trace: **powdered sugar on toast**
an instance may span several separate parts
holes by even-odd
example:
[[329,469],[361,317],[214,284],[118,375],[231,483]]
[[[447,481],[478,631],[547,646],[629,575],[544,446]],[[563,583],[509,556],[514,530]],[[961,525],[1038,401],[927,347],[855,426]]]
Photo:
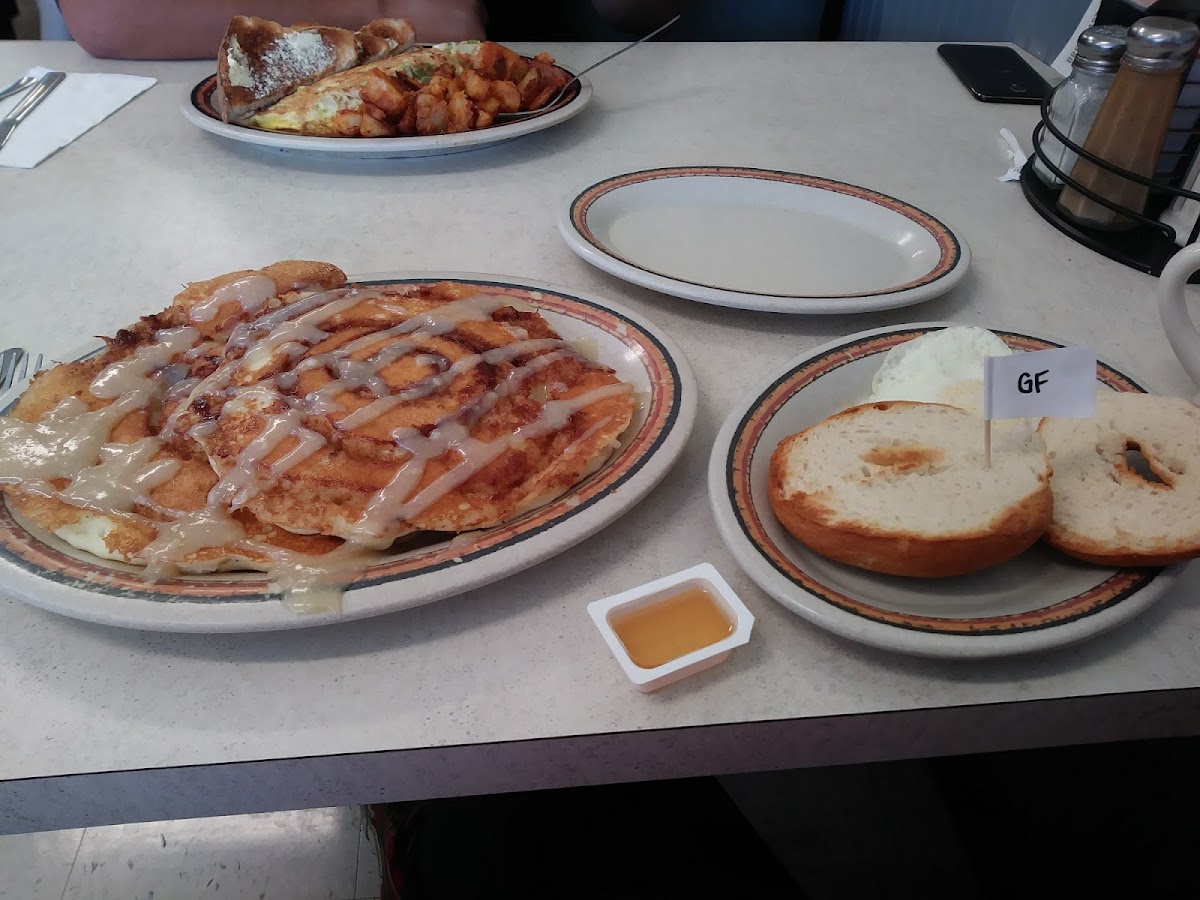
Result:
[[260,63],[256,66],[250,63],[236,36],[231,37],[227,50],[227,59],[231,86],[249,88],[255,95],[269,95],[299,81],[307,80],[312,74],[330,67],[334,63],[333,53],[317,32],[296,32],[284,36],[263,52]]

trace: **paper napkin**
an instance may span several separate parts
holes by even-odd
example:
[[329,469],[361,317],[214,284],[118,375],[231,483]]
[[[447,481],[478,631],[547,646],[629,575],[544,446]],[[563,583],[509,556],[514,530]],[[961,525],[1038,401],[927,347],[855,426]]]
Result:
[[996,181],[1003,182],[1019,181],[1021,172],[1028,160],[1015,136],[1006,128],[1002,128],[1000,132],[1001,146],[1005,148],[1011,162],[1009,170],[1005,174],[996,177]]
[[[66,146],[153,85],[156,78],[116,74],[69,73],[61,84],[17,127],[0,153],[0,166],[19,168],[32,168],[61,148]],[[0,119],[4,118],[28,91],[0,101]],[[35,66],[28,73],[38,78],[48,70]]]

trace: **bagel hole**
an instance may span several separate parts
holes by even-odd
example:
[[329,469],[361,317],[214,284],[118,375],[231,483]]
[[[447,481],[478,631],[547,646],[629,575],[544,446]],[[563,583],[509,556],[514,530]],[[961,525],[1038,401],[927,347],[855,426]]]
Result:
[[1166,482],[1154,472],[1149,462],[1142,452],[1139,443],[1132,441],[1127,441],[1125,445],[1125,460],[1129,470],[1146,482],[1153,484],[1166,484]]

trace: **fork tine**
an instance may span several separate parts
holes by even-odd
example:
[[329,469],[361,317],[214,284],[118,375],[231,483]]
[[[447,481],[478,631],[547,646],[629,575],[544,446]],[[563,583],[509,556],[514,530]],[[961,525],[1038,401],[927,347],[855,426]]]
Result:
[[17,355],[7,350],[0,354],[0,391],[8,390],[11,380],[11,375],[15,368]]
[[[38,354],[35,361],[30,353],[21,348],[11,348],[0,354],[0,392],[6,392],[14,385],[41,371],[44,358],[42,354]],[[32,360],[32,373],[29,369]]]
[[20,361],[20,353],[10,353],[5,360],[0,360],[4,366],[0,372],[0,390],[6,390],[10,389],[17,375],[17,367]]

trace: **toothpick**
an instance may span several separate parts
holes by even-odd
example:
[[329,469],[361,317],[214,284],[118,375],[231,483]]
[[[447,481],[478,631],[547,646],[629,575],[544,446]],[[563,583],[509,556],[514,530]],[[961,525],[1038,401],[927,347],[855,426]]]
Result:
[[984,447],[985,469],[991,469],[991,419],[984,419]]

